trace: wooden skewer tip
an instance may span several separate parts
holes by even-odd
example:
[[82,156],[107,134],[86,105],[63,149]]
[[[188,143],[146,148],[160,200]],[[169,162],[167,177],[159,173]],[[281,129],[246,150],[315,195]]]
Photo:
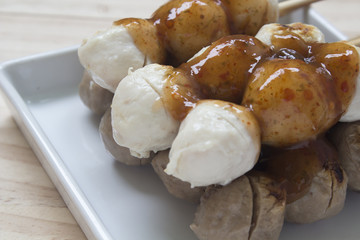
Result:
[[297,9],[308,6],[311,4],[322,0],[288,0],[279,3],[279,16],[281,17]]
[[360,36],[355,38],[354,38],[346,41],[346,43],[359,47],[360,47]]

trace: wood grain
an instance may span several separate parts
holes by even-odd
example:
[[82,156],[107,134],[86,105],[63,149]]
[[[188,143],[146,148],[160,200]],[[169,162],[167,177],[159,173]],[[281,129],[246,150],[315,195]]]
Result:
[[[0,239],[87,239],[84,235],[51,182],[31,149],[13,120],[11,114],[1,95],[0,98]],[[110,0],[106,1],[54,0],[0,0],[0,62],[38,53],[79,44],[83,38],[110,25],[113,20],[126,17],[149,17],[154,10],[166,0],[141,0],[141,7],[138,7],[139,1]],[[337,28],[351,38],[360,36],[360,1],[356,0],[327,0],[312,5]]]

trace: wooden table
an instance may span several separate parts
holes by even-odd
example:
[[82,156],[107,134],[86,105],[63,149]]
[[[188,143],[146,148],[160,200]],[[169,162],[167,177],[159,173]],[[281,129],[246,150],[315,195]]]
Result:
[[[8,108],[0,95],[0,239],[87,239],[67,208],[61,197],[48,177],[31,149],[13,120]],[[35,0],[31,1],[23,0],[0,0],[0,62],[38,53],[79,44],[83,38],[110,25],[113,20],[126,17],[149,17],[156,8],[167,0],[150,0],[132,1],[116,0],[100,1],[90,0],[86,1],[74,0]],[[328,0],[312,5],[317,10],[337,28],[351,38],[360,35],[360,0]]]

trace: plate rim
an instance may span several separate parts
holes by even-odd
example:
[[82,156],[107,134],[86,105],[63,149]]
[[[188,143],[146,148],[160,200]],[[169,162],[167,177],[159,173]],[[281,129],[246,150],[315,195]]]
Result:
[[35,60],[44,60],[50,58],[59,57],[73,54],[78,50],[78,45],[61,49],[33,55],[5,62],[0,65],[0,90],[3,94],[5,102],[10,109],[12,116],[32,149],[39,160],[42,166],[56,188],[59,192],[65,203],[88,239],[100,239],[109,240],[113,239],[108,231],[98,216],[83,192],[70,173],[59,155],[35,118],[30,111],[23,98],[13,84],[7,72],[9,68],[16,68],[20,65],[29,63]]

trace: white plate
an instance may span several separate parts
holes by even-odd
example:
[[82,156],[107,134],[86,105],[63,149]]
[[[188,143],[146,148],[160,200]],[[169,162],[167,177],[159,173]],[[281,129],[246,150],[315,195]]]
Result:
[[[44,54],[5,63],[0,66],[0,86],[7,97],[17,123],[30,143],[45,169],[56,186],[86,235],[92,239],[115,239],[138,240],[150,239],[163,240],[195,240],[196,238],[189,228],[196,206],[174,198],[168,194],[161,182],[150,167],[128,167],[113,161],[104,149],[97,130],[99,119],[93,116],[81,102],[77,93],[78,85],[83,71],[77,59],[76,47]],[[313,239],[322,240],[341,239],[354,240],[360,237],[360,194],[349,193],[345,209],[337,216],[331,219],[308,225],[299,225],[285,224],[280,239]],[[317,25],[326,34],[328,42],[346,38],[313,12],[299,11],[281,22],[303,21]]]

